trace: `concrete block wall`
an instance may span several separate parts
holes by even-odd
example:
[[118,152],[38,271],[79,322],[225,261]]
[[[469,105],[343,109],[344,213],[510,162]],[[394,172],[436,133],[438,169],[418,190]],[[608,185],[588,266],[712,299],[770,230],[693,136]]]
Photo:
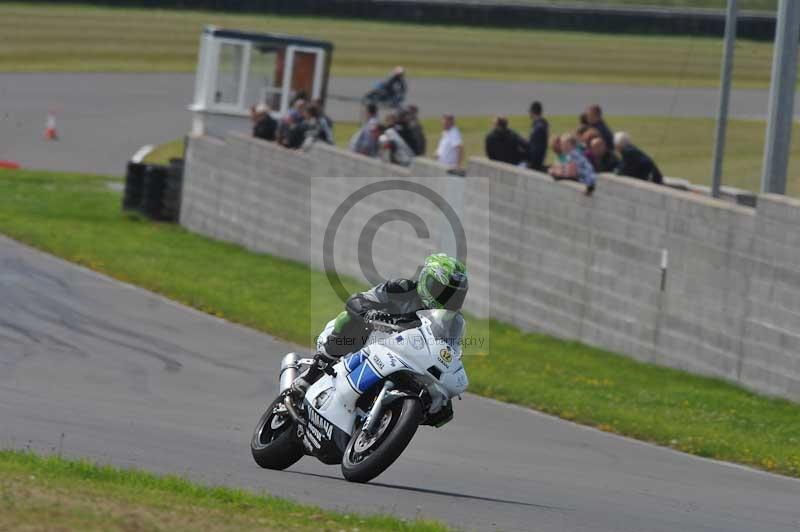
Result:
[[[466,309],[480,317],[490,317],[531,330],[580,341],[646,361],[731,380],[758,391],[800,400],[800,232],[800,201],[779,196],[759,195],[756,210],[619,176],[601,175],[593,197],[586,197],[582,186],[570,182],[554,183],[550,176],[482,159],[471,159],[465,178],[451,176],[437,163],[420,158],[409,168],[401,168],[323,145],[301,153],[234,133],[223,139],[192,138],[187,153],[181,223],[193,231],[241,244],[249,248],[323,267],[322,240],[333,213],[354,191],[392,179],[427,187],[457,209],[467,235],[471,290]],[[337,271],[364,280],[363,261],[353,253],[365,227],[372,227],[377,235],[367,256],[374,258],[376,271],[385,276],[413,276],[421,256],[441,248],[454,253],[453,234],[435,202],[390,191],[358,203],[337,232],[333,255]],[[428,222],[428,239],[417,238],[407,222],[372,219],[387,209],[409,209]],[[669,259],[663,291],[661,261],[665,251]]]
[[[481,159],[472,159],[467,174],[491,178],[490,240],[494,294],[482,313],[521,327],[602,347],[645,361],[732,380],[758,391],[800,400],[800,233],[800,200],[771,195],[759,196],[757,210],[617,176],[601,175],[594,195],[589,199],[575,183],[554,183],[548,176]],[[664,291],[662,287],[661,257],[665,250],[668,258]],[[471,193],[468,177],[467,199]]]

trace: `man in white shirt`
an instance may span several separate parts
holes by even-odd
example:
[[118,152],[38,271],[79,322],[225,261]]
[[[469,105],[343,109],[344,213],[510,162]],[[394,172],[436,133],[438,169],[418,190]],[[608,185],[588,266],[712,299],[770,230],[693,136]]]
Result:
[[445,114],[443,117],[443,129],[436,153],[439,163],[452,169],[461,169],[463,160],[464,150],[462,137],[459,130],[455,125],[455,117],[451,114]]

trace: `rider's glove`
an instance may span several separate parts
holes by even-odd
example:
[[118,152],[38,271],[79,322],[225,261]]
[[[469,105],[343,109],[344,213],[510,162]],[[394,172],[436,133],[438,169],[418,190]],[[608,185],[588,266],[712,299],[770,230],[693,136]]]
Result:
[[319,348],[316,354],[316,357],[321,364],[321,366],[330,366],[336,363],[339,357],[334,356],[328,353],[324,343]]
[[393,318],[391,314],[384,312],[376,310],[368,310],[364,315],[364,321],[367,322],[375,321],[382,322],[391,323]]

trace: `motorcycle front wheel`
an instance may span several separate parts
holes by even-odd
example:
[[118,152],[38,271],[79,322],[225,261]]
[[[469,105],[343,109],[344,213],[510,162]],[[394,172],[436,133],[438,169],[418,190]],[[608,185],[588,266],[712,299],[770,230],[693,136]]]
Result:
[[369,438],[360,427],[353,433],[344,454],[341,467],[343,475],[348,481],[363,483],[371,480],[383,472],[400,456],[412,439],[423,417],[422,405],[418,399],[413,397],[409,397],[394,401],[384,410],[382,418],[374,435]]
[[262,415],[254,431],[251,441],[251,452],[256,463],[263,468],[281,470],[288,468],[304,456],[304,452],[302,443],[297,436],[297,424],[291,417],[283,404],[283,397],[277,397]]

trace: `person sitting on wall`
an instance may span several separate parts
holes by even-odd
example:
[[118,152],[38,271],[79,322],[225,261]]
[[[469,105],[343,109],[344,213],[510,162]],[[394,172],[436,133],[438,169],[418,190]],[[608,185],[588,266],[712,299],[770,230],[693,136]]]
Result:
[[265,103],[259,103],[258,105],[252,106],[250,110],[251,114],[251,119],[253,123],[253,137],[275,142],[278,128],[278,122],[271,115],[271,108]]
[[613,151],[607,150],[605,143],[601,137],[597,136],[590,141],[589,148],[591,155],[591,161],[596,172],[614,172],[618,166],[620,162]]
[[[549,146],[554,156],[556,163],[563,163],[565,160],[565,155],[562,148],[561,143],[561,137],[557,135],[552,137],[550,141]],[[545,167],[548,169],[550,167]]]
[[485,149],[487,157],[491,160],[498,161],[514,165],[518,165],[526,160],[526,156],[528,149],[528,144],[520,135],[513,130],[509,128],[507,118],[498,115],[494,120],[493,129],[485,138]]
[[578,147],[578,143],[576,137],[571,133],[566,133],[561,136],[560,142],[561,148],[565,156],[564,162],[552,165],[549,169],[549,174],[556,180],[572,180],[577,181],[586,185],[586,196],[591,195],[595,189],[596,179],[596,174],[591,164]]
[[632,144],[630,137],[627,133],[620,131],[614,137],[615,146],[620,156],[620,162],[616,168],[615,173],[622,176],[626,176],[652,182],[658,184],[663,184],[663,176],[658,167],[650,156]]

